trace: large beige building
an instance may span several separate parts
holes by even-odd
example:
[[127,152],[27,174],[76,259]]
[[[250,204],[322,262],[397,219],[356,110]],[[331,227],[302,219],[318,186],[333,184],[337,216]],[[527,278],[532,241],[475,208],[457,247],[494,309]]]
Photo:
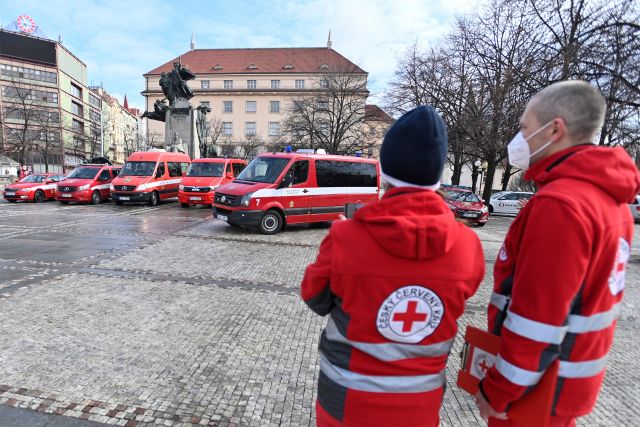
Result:
[[[221,133],[216,144],[218,154],[231,154],[225,152],[229,145],[245,145],[256,141],[265,148],[280,147],[285,144],[283,140],[283,127],[295,99],[316,96],[327,87],[327,74],[338,71],[347,72],[362,83],[363,91],[359,94],[363,116],[365,110],[367,73],[359,67],[331,48],[329,42],[328,47],[312,48],[209,49],[193,49],[144,74],[146,86],[142,94],[145,98],[146,111],[152,111],[154,102],[164,97],[158,82],[162,73],[172,71],[174,62],[178,61],[196,75],[196,79],[187,82],[195,95],[190,101],[194,107],[203,104],[212,108],[207,118],[220,126]],[[147,138],[164,141],[164,122],[143,119]],[[376,123],[376,132],[380,131],[380,123]]]

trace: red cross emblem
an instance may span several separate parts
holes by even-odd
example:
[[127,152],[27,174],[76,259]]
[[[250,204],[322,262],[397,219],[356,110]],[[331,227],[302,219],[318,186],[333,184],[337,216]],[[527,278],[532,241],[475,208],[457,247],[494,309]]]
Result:
[[393,317],[393,321],[403,322],[402,332],[411,332],[414,322],[422,322],[426,321],[427,317],[427,313],[417,313],[417,301],[409,301],[407,307],[407,311],[403,313],[395,313]]
[[479,368],[481,369],[483,373],[486,373],[491,367],[491,365],[487,364],[486,360],[482,360],[479,364]]

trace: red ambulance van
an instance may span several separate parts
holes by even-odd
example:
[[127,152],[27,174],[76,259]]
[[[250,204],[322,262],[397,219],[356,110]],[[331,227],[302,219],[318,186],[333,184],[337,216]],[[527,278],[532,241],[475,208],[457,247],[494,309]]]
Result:
[[152,206],[157,205],[159,201],[177,197],[180,183],[191,161],[188,155],[183,153],[160,151],[150,151],[148,152],[136,152],[131,154],[123,166],[121,172],[111,183],[111,198],[119,205],[128,202],[145,202]]
[[240,159],[210,158],[202,158],[200,159],[194,159],[182,180],[179,189],[178,197],[182,207],[187,208],[191,205],[212,205],[215,191],[220,186],[232,181],[246,166],[247,162]]
[[110,196],[110,184],[114,177],[118,175],[120,168],[102,164],[84,164],[75,169],[62,181],[58,185],[58,193],[56,198],[60,203],[65,204],[72,202],[91,203],[96,205],[100,203],[104,200],[108,200]]
[[380,174],[378,161],[371,159],[332,155],[295,153],[270,153],[257,156],[233,182],[220,187],[216,191],[213,205],[214,217],[227,222],[232,225],[257,227],[262,234],[275,234],[288,224],[322,222],[335,220],[344,212],[346,203],[365,203],[379,199]]

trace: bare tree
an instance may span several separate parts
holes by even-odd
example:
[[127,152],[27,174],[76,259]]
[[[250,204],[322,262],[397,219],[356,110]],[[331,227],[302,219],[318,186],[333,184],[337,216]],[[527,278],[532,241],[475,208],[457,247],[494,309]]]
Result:
[[373,142],[366,138],[364,124],[366,117],[365,103],[368,95],[366,75],[359,68],[355,67],[350,69],[333,69],[323,74],[317,83],[319,88],[314,95],[310,95],[294,98],[288,111],[288,116],[283,125],[283,134],[292,145],[307,148],[316,149],[320,148],[324,149],[329,153],[353,153],[357,151],[362,151],[372,146]]
[[216,145],[223,133],[223,124],[220,119],[213,117],[206,121],[203,129],[204,131],[200,145],[200,157],[217,157],[218,154],[215,148]]
[[[40,131],[40,138],[34,145],[34,150],[39,153],[42,160],[45,165],[45,172],[49,172],[50,164],[55,155],[63,156],[62,143],[62,137],[60,127],[60,114],[56,111],[41,111],[36,117],[36,122]],[[63,163],[62,157],[59,163]]]
[[257,156],[261,151],[266,149],[265,141],[257,136],[253,135],[247,137],[244,141],[239,144],[242,154],[238,153],[236,154],[246,160],[250,160]]

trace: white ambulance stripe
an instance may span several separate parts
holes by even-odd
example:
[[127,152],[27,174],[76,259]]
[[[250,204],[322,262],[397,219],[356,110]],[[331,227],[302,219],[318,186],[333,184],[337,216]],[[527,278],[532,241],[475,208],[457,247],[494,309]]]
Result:
[[603,371],[606,367],[608,355],[605,355],[603,358],[588,361],[578,362],[560,361],[558,376],[566,378],[588,378],[597,375]]
[[55,189],[57,188],[57,184],[46,184],[48,185],[43,185],[32,187],[32,188],[34,191],[39,189],[44,190]]
[[504,323],[504,327],[521,336],[539,342],[554,344],[561,344],[568,330],[568,326],[555,326],[535,321],[516,314],[509,310],[506,319]]
[[252,198],[265,197],[280,197],[285,196],[290,197],[301,196],[305,196],[353,194],[377,194],[378,190],[377,187],[322,187],[318,188],[310,187],[304,188],[294,188],[272,189],[261,189],[253,193]]
[[[181,183],[182,177],[177,179],[165,180],[161,181],[157,181],[149,183],[143,184],[137,186],[136,190],[143,190],[153,188],[164,185],[177,184]],[[132,185],[130,184],[123,184],[126,185]]]
[[107,189],[110,188],[110,184],[103,184],[95,186],[92,188],[95,190],[103,189]]
[[393,361],[421,357],[435,357],[448,355],[453,345],[454,339],[439,343],[428,345],[407,344],[395,343],[368,343],[353,341],[343,336],[338,329],[333,319],[329,319],[325,332],[327,339],[349,345],[381,361]]
[[613,305],[609,311],[594,314],[589,316],[571,315],[569,317],[569,332],[574,333],[582,333],[598,331],[610,327],[618,317],[620,312],[620,303]]
[[493,292],[490,298],[490,304],[499,309],[497,310],[503,311],[506,307],[508,303],[510,298],[507,296],[494,292]]
[[381,376],[365,375],[345,370],[334,365],[321,353],[320,356],[320,369],[325,375],[338,384],[349,389],[369,392],[390,393],[418,393],[432,391],[442,387],[445,381],[445,371],[430,375],[404,376]]
[[544,372],[531,371],[523,369],[510,363],[498,355],[495,366],[498,371],[499,372],[512,383],[522,386],[531,386],[537,384]]

